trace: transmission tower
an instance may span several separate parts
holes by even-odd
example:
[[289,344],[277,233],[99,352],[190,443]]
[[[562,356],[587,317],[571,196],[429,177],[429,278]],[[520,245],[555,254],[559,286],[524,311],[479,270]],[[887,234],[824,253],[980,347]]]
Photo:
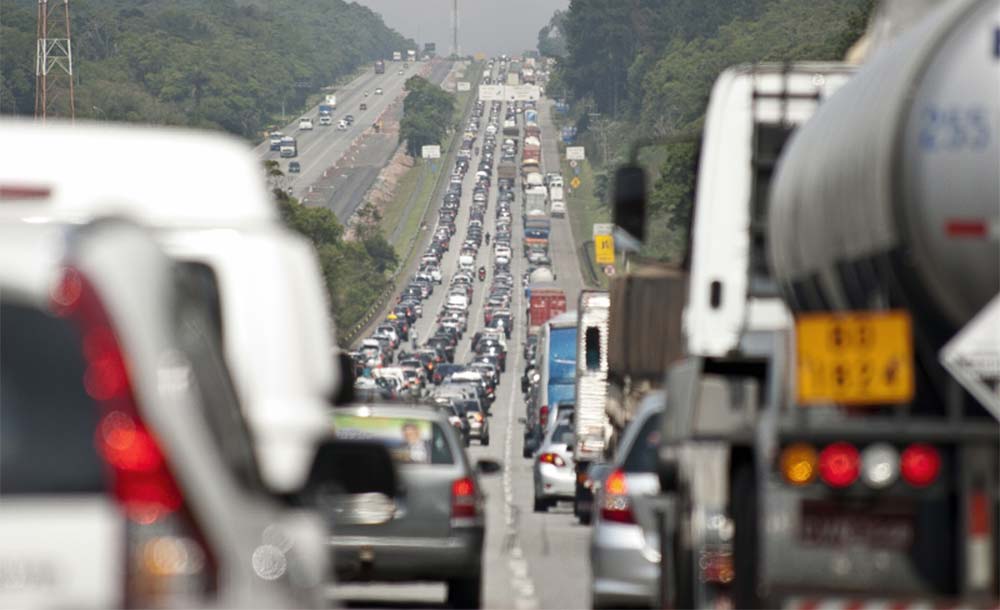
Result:
[[72,121],[75,117],[75,100],[69,12],[68,0],[38,0],[36,63],[35,118],[44,122],[48,116],[59,116],[68,117]]
[[453,0],[452,9],[452,55],[456,58],[460,56],[459,39],[459,0]]

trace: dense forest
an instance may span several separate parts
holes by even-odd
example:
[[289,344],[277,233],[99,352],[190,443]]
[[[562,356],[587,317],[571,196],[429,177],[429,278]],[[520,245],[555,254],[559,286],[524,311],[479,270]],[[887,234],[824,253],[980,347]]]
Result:
[[[572,0],[567,13],[557,15],[539,36],[540,51],[559,58],[555,77],[548,88],[551,95],[563,95],[572,103],[571,117],[603,172],[598,181],[601,196],[607,199],[608,175],[628,154],[629,142],[652,138],[661,142],[657,149],[656,182],[651,186],[649,235],[643,255],[680,263],[686,243],[686,231],[693,201],[700,131],[712,83],[722,70],[731,65],[764,61],[841,60],[849,46],[862,34],[874,0]],[[615,134],[606,159],[599,158],[608,132]]]
[[[384,24],[380,16],[356,3],[338,0],[72,0],[71,8],[77,115],[102,119],[214,128],[253,138],[286,108],[291,115],[305,103],[306,96],[348,74],[364,63],[411,44]],[[0,0],[0,114],[32,114],[34,105],[34,69],[37,1],[33,0]]]

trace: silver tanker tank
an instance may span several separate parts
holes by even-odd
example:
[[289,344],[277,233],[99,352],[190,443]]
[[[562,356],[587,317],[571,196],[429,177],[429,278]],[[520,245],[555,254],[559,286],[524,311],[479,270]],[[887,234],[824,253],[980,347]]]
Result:
[[1000,146],[1000,3],[995,0],[962,0],[944,3],[927,19],[875,56],[797,132],[783,154],[773,186],[769,219],[769,252],[773,271],[793,310],[822,310],[906,308],[913,313],[915,330],[928,341],[923,347],[936,349],[988,303],[1000,287]]

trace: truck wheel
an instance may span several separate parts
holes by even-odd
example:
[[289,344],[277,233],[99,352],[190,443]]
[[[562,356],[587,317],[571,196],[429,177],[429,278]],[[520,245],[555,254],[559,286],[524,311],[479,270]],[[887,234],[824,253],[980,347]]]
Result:
[[733,556],[735,579],[733,585],[733,606],[740,608],[762,608],[757,589],[758,519],[756,476],[752,461],[746,460],[735,465],[732,477],[731,510],[734,526]]
[[533,508],[534,512],[548,512],[549,507],[549,503],[545,498],[540,498],[536,496],[534,499],[534,503]]
[[489,436],[487,436],[482,439],[481,440],[481,446],[488,446],[489,444]]
[[482,583],[481,574],[471,578],[450,580],[447,583],[447,603],[451,608],[466,609],[477,609],[481,607],[481,595]]
[[527,442],[526,441],[523,445],[522,452],[522,457],[526,459],[530,459],[532,457],[532,453],[527,444]]

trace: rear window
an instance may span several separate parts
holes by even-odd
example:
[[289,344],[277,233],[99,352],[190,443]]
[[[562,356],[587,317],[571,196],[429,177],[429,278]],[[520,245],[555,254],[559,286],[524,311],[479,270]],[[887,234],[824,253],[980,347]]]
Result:
[[629,451],[624,462],[624,468],[625,472],[649,473],[657,472],[657,450],[660,439],[660,424],[661,418],[660,414],[656,413],[647,418],[642,424],[640,431]]
[[569,444],[572,439],[573,429],[571,425],[559,425],[554,429],[552,436],[552,442],[554,443]]
[[334,424],[337,437],[348,439],[380,440],[388,449],[397,463],[421,465],[448,465],[455,463],[448,441],[439,425],[432,421],[399,417],[362,416],[346,414],[334,414]]
[[98,405],[86,394],[83,385],[85,367],[79,334],[71,323],[34,307],[4,302],[0,304],[0,450],[0,495],[98,493],[105,491],[104,465],[93,444],[100,414]]

